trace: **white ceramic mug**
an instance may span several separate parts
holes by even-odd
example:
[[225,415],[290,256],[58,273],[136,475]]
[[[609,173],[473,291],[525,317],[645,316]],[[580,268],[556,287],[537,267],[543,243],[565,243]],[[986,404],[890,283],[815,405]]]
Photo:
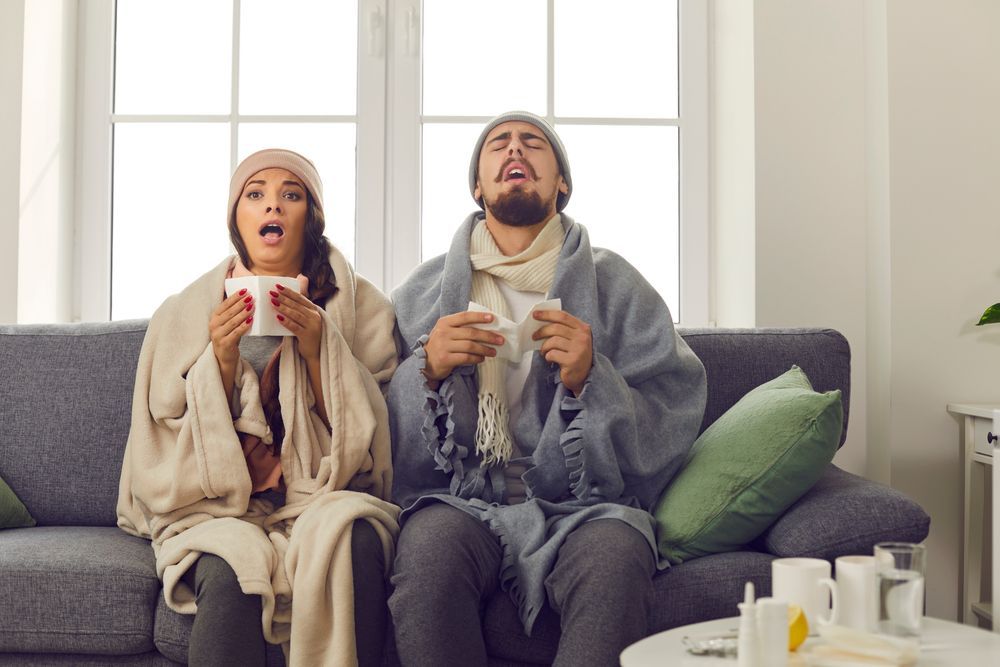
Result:
[[839,612],[837,585],[830,577],[831,569],[830,563],[826,560],[810,558],[783,558],[772,561],[772,597],[800,606],[804,610],[811,634],[817,634],[819,626],[838,622]]
[[842,556],[835,560],[835,570],[839,607],[839,624],[866,632],[875,632],[878,624],[878,598],[876,578],[876,561],[874,556]]

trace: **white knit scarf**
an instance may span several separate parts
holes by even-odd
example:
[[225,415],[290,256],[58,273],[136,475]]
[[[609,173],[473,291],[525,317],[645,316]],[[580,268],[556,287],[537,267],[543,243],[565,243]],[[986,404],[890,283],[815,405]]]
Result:
[[[497,286],[496,279],[505,280],[514,290],[547,293],[551,287],[565,233],[558,213],[546,224],[530,246],[515,256],[506,256],[501,252],[483,220],[476,225],[471,236],[470,259],[473,270],[471,292],[472,300],[509,319],[511,315],[507,302]],[[512,456],[513,444],[509,423],[509,413],[506,401],[506,362],[496,357],[488,357],[477,366],[478,394],[478,419],[475,440],[477,453],[481,455],[483,465],[506,464]]]

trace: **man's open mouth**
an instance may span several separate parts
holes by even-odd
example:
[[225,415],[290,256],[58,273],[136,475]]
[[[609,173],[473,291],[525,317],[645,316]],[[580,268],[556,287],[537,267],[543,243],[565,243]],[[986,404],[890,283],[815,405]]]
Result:
[[525,164],[518,162],[513,162],[503,169],[503,181],[522,181],[527,180],[530,176],[530,168]]

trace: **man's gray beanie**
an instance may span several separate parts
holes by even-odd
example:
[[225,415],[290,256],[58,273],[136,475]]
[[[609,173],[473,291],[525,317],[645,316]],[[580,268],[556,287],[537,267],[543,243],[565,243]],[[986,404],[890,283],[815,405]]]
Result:
[[[559,137],[545,119],[525,111],[510,111],[497,116],[490,121],[483,129],[476,143],[472,156],[469,169],[469,182],[470,192],[475,200],[475,191],[478,174],[478,164],[481,151],[489,132],[497,126],[503,123],[515,121],[525,122],[533,125],[543,132],[552,147],[563,178],[567,186],[566,194],[559,192],[557,197],[556,210],[561,212],[569,200],[572,190],[572,182],[569,164],[565,148]],[[478,198],[477,203],[482,208],[483,202]]]

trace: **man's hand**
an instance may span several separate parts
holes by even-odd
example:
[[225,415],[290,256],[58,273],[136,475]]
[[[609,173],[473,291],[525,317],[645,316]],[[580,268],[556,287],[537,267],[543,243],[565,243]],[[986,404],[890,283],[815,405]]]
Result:
[[430,332],[428,342],[423,346],[426,353],[426,363],[424,374],[428,381],[428,385],[435,389],[456,367],[463,365],[478,364],[484,361],[486,357],[496,357],[497,350],[489,345],[502,345],[505,339],[497,333],[476,328],[472,325],[489,323],[494,319],[491,313],[465,311],[440,318]]
[[533,334],[533,340],[544,340],[540,352],[545,360],[559,365],[561,382],[577,396],[581,393],[593,362],[593,345],[590,325],[561,310],[540,310],[533,313],[534,319],[551,323],[542,327]]
[[322,331],[322,316],[316,306],[303,295],[278,284],[275,290],[270,291],[268,296],[278,313],[276,317],[298,340],[298,353],[307,363],[311,361],[318,361]]

